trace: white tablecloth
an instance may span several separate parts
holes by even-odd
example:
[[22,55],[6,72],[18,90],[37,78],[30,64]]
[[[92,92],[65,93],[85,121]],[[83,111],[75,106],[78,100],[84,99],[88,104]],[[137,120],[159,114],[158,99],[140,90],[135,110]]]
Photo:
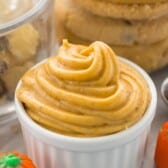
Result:
[[[158,92],[158,103],[157,112],[154,120],[152,126],[151,132],[149,136],[148,143],[145,160],[144,159],[144,164],[143,168],[154,168],[154,162],[153,158],[154,154],[157,135],[161,125],[166,121],[168,121],[168,106],[162,101],[160,93],[160,88],[161,84],[166,76],[168,76],[168,67],[161,70],[152,74],[151,75],[156,85]],[[23,141],[22,137],[21,132],[17,132],[12,138],[6,140],[6,143],[2,145],[0,137],[0,146],[1,147],[0,151],[9,151],[16,150],[21,152],[25,152],[24,144]]]

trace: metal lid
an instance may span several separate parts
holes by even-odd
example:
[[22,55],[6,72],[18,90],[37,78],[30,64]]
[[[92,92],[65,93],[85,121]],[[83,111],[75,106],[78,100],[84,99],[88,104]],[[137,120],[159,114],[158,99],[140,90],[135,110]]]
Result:
[[32,17],[38,15],[36,14],[40,14],[42,10],[48,2],[48,0],[0,0],[0,36],[5,33],[14,29],[20,25],[23,24],[32,19]]

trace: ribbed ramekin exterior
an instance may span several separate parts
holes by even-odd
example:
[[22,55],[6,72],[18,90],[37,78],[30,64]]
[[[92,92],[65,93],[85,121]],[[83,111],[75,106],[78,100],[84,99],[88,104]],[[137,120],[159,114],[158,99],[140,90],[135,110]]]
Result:
[[146,144],[147,138],[149,132],[150,126],[149,126],[135,138],[131,141],[126,144],[112,148],[107,150],[94,152],[89,152],[71,151],[63,149],[58,148],[58,147],[47,144],[41,139],[39,139],[33,136],[26,128],[22,128],[28,153],[29,155],[36,164],[38,168],[141,168],[145,153]]
[[[148,134],[150,129],[151,123],[154,117],[156,109],[157,101],[157,95],[156,88],[154,84],[148,75],[139,67],[127,60],[120,58],[122,60],[139,71],[144,77],[149,85],[149,87],[151,94],[151,102],[145,114],[142,119],[133,126],[126,130],[116,134],[97,138],[94,139],[90,138],[86,139],[69,137],[57,134],[43,128],[31,120],[27,114],[22,104],[15,95],[15,100],[16,110],[21,124],[24,137],[28,153],[37,166],[37,168],[141,168],[145,154],[146,144]],[[21,83],[21,81],[16,88],[18,89]]]

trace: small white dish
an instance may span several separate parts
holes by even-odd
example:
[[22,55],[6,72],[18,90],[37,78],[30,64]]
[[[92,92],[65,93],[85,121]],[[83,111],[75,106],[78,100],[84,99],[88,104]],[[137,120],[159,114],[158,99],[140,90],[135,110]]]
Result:
[[168,106],[168,76],[164,81],[161,87],[161,94],[163,99]]
[[[131,127],[125,130],[118,133],[106,136],[91,138],[81,138],[65,136],[48,130],[42,127],[33,121],[27,114],[21,102],[20,102],[15,95],[15,102],[17,114],[19,118],[21,124],[24,137],[27,149],[29,155],[39,168],[113,168],[141,168],[144,159],[147,139],[156,110],[157,100],[157,94],[155,86],[153,82],[149,76],[145,71],[135,64],[123,58],[118,58],[122,61],[136,69],[144,78],[148,84],[151,96],[151,100],[146,112],[140,121],[139,121]],[[20,87],[21,83],[20,81],[16,89]]]

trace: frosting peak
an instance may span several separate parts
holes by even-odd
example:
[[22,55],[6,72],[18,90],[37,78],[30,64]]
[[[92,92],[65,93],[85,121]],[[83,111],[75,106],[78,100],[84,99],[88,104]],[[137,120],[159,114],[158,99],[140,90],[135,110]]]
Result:
[[58,56],[54,58],[49,60],[49,68],[53,74],[60,78],[64,80],[68,80],[82,82],[95,81],[97,82],[91,82],[91,84],[96,85],[104,86],[111,82],[111,81],[116,82],[117,82],[119,75],[119,69],[117,63],[116,57],[114,53],[109,47],[109,46],[101,42],[95,42],[93,43],[89,46],[88,47],[80,45],[76,45],[70,44],[67,40],[63,40],[63,44],[60,48]]

